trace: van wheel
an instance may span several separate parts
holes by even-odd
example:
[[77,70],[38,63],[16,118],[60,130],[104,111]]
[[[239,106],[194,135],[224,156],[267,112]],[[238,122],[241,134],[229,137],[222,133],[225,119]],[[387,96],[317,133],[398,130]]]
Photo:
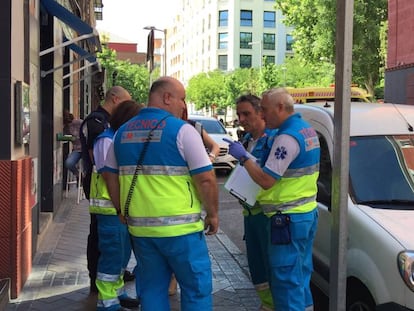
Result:
[[376,305],[373,298],[368,290],[363,284],[355,282],[350,281],[347,287],[347,294],[346,311],[375,311]]

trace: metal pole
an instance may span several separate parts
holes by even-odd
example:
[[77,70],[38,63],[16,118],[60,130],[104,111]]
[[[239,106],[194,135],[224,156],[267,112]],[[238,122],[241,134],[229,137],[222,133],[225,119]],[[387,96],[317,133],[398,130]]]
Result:
[[331,237],[330,270],[330,274],[329,311],[344,311],[346,308],[346,285],[347,263],[346,259],[347,251],[348,215],[349,149],[350,117],[350,88],[352,72],[352,56],[353,10],[354,0],[337,0],[336,31],[336,63],[335,78],[334,135],[332,188],[332,214]]
[[163,70],[163,75],[166,76],[167,74],[167,29],[165,29],[163,30],[164,36],[164,55],[163,60],[164,65]]
[[262,66],[263,57],[262,52],[262,40],[260,40],[259,43],[259,53],[260,61],[259,59],[260,70],[261,72]]

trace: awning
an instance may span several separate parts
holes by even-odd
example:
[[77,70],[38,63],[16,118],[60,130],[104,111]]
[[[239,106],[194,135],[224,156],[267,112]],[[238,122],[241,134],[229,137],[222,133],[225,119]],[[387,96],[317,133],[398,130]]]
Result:
[[[93,54],[86,51],[78,45],[74,43],[71,43],[71,44],[67,46],[73,51],[79,55],[82,59],[85,59],[91,63],[92,63],[96,62],[96,58]],[[71,41],[69,40],[68,40],[66,41]]]
[[[41,4],[47,12],[55,17],[75,31],[76,31],[79,37],[71,39],[63,44],[50,49],[45,50],[40,52],[40,56],[46,54],[64,46],[69,45],[70,48],[79,54],[79,53],[73,49],[78,49],[75,47],[71,47],[70,45],[75,42],[86,39],[89,46],[90,53],[93,54],[97,51],[101,50],[99,35],[97,31],[89,25],[60,4],[53,0],[41,0]],[[87,53],[89,52],[83,51]]]

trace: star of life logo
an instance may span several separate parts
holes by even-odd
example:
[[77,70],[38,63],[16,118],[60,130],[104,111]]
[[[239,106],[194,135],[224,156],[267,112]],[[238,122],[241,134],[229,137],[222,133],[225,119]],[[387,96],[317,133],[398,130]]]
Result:
[[283,146],[279,147],[278,146],[275,152],[276,159],[280,160],[284,160],[286,157],[287,153],[287,149]]

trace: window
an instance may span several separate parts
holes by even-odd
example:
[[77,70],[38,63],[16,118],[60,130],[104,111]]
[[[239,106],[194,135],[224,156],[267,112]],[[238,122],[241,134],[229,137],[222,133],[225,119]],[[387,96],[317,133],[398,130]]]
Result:
[[224,33],[219,33],[219,36],[218,49],[227,49],[228,45],[228,33],[226,32]]
[[265,65],[271,64],[275,64],[275,56],[271,56],[268,55],[264,56],[264,61]]
[[250,55],[240,55],[240,68],[251,68],[252,64],[252,56]]
[[266,28],[275,28],[275,21],[276,17],[275,12],[269,11],[264,11],[263,19],[264,23],[263,27],[264,26]]
[[227,55],[219,55],[218,58],[218,67],[220,70],[227,71]]
[[275,34],[274,34],[267,33],[263,34],[263,49],[266,50],[275,50]]
[[228,10],[223,10],[225,11],[219,11],[219,26],[223,27],[224,26],[228,26]]
[[252,21],[252,11],[250,10],[241,10],[240,13],[240,26],[252,26],[253,22]]
[[294,42],[293,37],[292,35],[288,34],[286,36],[286,51],[292,51],[292,46]]
[[252,33],[248,32],[241,32],[240,35],[240,48],[246,49],[250,49],[253,47],[248,43],[252,42]]

